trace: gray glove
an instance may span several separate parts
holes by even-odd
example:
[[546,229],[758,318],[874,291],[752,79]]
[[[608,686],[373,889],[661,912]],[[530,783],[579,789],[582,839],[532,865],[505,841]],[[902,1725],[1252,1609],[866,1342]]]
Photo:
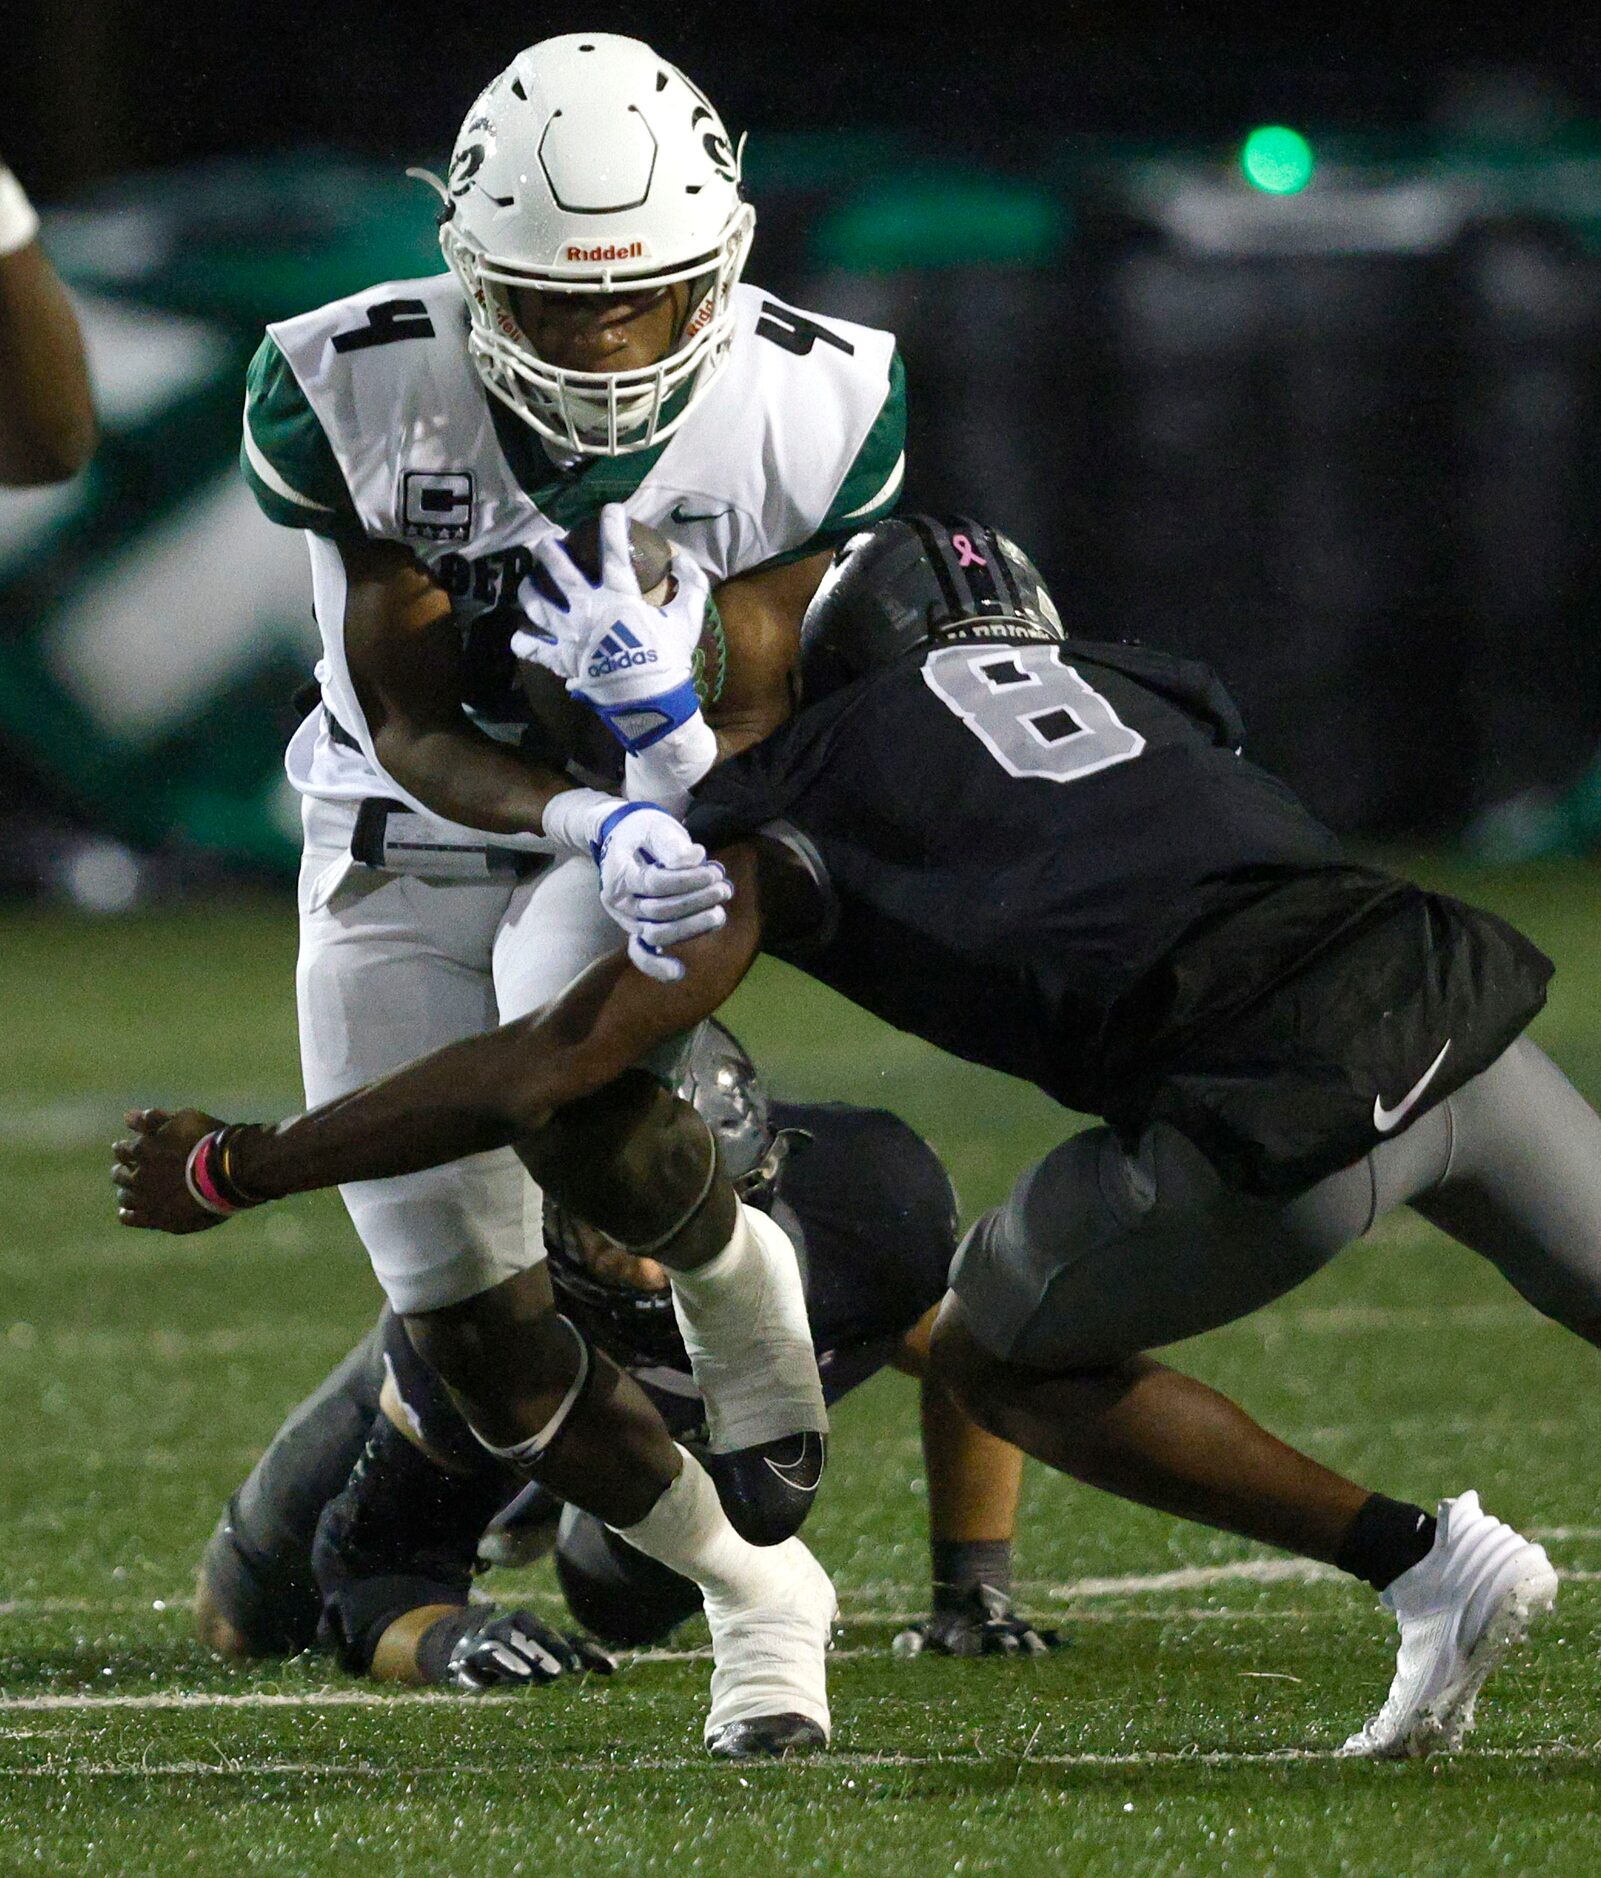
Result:
[[1064,1646],[1064,1640],[1056,1629],[1042,1631],[1014,1611],[1007,1595],[988,1585],[979,1584],[957,1593],[943,1586],[936,1591],[935,1611],[918,1623],[896,1635],[891,1648],[898,1657],[911,1658],[925,1651],[962,1658],[995,1655],[1040,1656]]
[[427,1679],[472,1691],[550,1683],[565,1674],[613,1673],[616,1661],[591,1639],[578,1633],[566,1637],[526,1610],[503,1611],[493,1606],[473,1606],[432,1626],[417,1654]]

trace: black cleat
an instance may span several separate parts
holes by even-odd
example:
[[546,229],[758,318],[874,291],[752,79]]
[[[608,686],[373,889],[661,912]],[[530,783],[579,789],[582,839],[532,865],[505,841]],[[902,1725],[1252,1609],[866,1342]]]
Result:
[[726,1514],[737,1533],[749,1543],[761,1546],[774,1546],[798,1532],[809,1512],[826,1468],[827,1436],[808,1430],[726,1454],[710,1453],[705,1462]]
[[792,1711],[726,1723],[707,1737],[706,1745],[712,1757],[733,1761],[786,1758],[825,1750],[829,1740],[822,1726],[808,1717]]

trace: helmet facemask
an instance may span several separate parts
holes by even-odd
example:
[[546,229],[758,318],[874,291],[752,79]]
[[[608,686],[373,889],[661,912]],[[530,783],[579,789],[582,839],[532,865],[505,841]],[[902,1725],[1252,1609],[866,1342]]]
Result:
[[[440,241],[445,258],[463,286],[470,320],[469,353],[486,388],[556,450],[578,456],[608,457],[644,449],[673,435],[726,362],[735,330],[733,291],[741,276],[754,231],[754,209],[737,199],[715,247],[681,262],[655,269],[604,268],[582,274],[554,268],[535,268],[485,252],[450,208],[441,222]],[[518,321],[511,297],[513,289],[611,299],[669,288],[683,281],[691,285],[680,330],[667,353],[656,364],[614,372],[571,370],[542,359]]]

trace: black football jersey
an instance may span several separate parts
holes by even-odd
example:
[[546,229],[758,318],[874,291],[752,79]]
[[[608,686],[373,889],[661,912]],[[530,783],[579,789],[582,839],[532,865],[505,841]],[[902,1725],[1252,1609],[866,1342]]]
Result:
[[1228,695],[1206,667],[1136,647],[1083,642],[1019,646],[990,642],[923,650],[803,711],[762,744],[714,772],[699,789],[688,826],[710,848],[772,824],[786,824],[826,874],[828,911],[815,938],[786,955],[857,1003],[959,1056],[1030,1080],[1072,1108],[1105,1114],[1102,1062],[1108,1029],[1130,988],[1205,915],[1258,892],[1265,870],[1314,868],[1336,860],[1335,841],[1283,785],[1238,754],[1242,728]]
[[806,1303],[826,1399],[831,1403],[883,1365],[896,1344],[944,1295],[957,1240],[956,1202],[949,1176],[934,1149],[907,1124],[890,1112],[838,1104],[773,1103],[773,1124],[799,1134],[780,1168],[772,1212],[796,1242],[804,1274]]

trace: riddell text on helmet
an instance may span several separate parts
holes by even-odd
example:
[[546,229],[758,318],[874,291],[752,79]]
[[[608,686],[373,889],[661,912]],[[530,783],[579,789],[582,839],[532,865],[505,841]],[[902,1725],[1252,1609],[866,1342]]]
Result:
[[563,260],[570,262],[609,262],[648,259],[648,245],[642,240],[637,238],[628,242],[612,242],[590,245],[568,242],[563,253]]

